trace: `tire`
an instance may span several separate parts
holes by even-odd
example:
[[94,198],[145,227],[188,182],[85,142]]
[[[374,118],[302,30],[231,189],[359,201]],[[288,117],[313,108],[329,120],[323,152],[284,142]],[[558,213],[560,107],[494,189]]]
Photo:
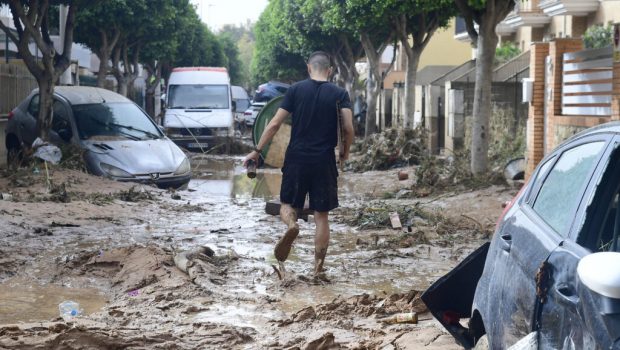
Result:
[[484,334],[483,336],[479,338],[473,350],[486,350],[490,349],[489,342],[487,334]]
[[20,167],[23,159],[23,154],[21,148],[17,147],[11,147],[7,148],[7,167],[10,169],[16,169]]

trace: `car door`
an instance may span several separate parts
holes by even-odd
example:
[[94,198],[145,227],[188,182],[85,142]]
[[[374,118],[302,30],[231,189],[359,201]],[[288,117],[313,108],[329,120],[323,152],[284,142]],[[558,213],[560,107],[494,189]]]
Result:
[[489,276],[487,297],[488,303],[483,315],[492,348],[505,348],[513,344],[536,328],[537,295],[540,291],[539,278],[541,268],[548,259],[552,252],[556,251],[570,235],[573,218],[581,200],[583,192],[606,144],[604,140],[590,138],[576,141],[557,150],[541,165],[518,210],[509,212],[508,217],[494,239],[488,258],[495,263],[484,267],[494,270],[482,275]]
[[539,330],[539,344],[541,349],[587,349],[592,341],[592,337],[583,326],[579,308],[580,300],[578,294],[576,271],[577,264],[589,251],[575,242],[573,232],[580,224],[584,207],[584,200],[588,198],[596,181],[591,181],[600,174],[599,161],[609,155],[606,150],[610,136],[600,135],[582,140],[561,153],[557,162],[551,170],[533,200],[531,208],[543,221],[545,225],[561,237],[559,244],[549,255],[540,268],[538,274],[536,303],[533,307],[535,311],[534,330]]

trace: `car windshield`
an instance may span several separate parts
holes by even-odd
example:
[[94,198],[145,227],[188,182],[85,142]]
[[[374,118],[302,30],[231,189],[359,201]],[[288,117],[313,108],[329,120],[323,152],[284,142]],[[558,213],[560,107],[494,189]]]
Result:
[[126,138],[134,140],[156,139],[162,137],[161,132],[145,113],[133,103],[100,103],[98,104],[91,104],[77,105],[73,106],[73,110],[80,139],[85,140],[95,138]]
[[229,109],[229,89],[227,85],[200,85],[170,85],[169,87],[168,108],[175,109]]

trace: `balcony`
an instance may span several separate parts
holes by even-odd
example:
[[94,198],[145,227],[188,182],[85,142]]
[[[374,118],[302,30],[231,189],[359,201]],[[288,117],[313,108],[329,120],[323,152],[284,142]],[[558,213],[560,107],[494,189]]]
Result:
[[546,15],[551,16],[563,15],[584,16],[596,11],[598,9],[600,2],[599,0],[542,0],[539,5],[539,7]]
[[538,28],[550,23],[551,18],[538,7],[538,0],[531,0],[527,1],[521,1],[516,3],[515,8],[506,18],[502,23],[511,27],[516,28],[523,26]]

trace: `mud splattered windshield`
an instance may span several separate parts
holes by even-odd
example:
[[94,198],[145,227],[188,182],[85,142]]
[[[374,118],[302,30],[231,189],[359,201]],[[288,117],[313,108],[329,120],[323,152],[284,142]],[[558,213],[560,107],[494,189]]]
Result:
[[134,103],[103,103],[101,104],[93,104],[77,105],[73,106],[73,110],[80,139],[86,140],[95,137],[110,137],[114,138],[119,137],[136,140],[153,139],[163,137],[160,131],[154,124]]

